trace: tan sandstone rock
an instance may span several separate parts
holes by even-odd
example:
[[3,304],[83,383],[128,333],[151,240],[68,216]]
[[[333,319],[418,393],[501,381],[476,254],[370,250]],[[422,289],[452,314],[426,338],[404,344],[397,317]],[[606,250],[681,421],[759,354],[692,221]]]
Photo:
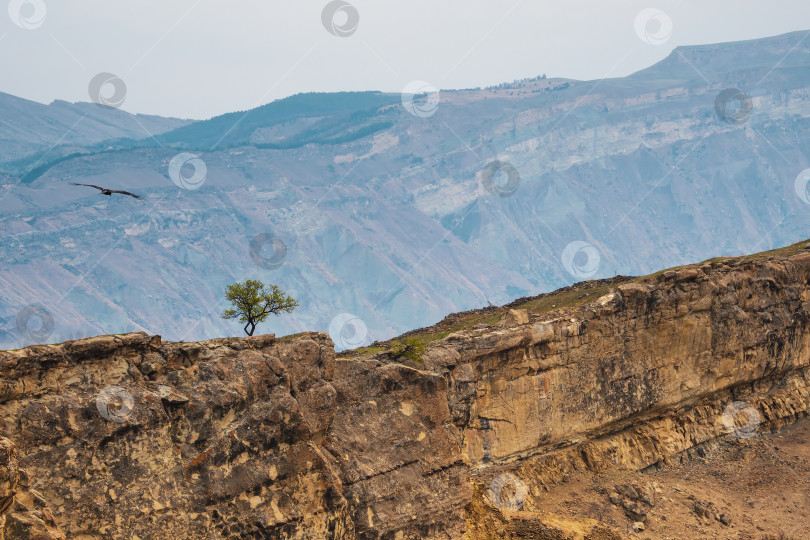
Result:
[[[508,313],[499,325],[466,328],[428,345],[420,365],[405,366],[384,355],[338,359],[326,333],[306,333],[277,340],[274,336],[220,339],[194,343],[167,343],[142,333],[94,338],[0,353],[0,521],[6,538],[318,538],[349,539],[624,538],[623,534],[597,520],[547,512],[543,497],[550,486],[565,484],[574,472],[635,471],[667,462],[714,441],[731,440],[785,424],[806,413],[810,402],[810,252],[786,258],[750,259],[686,268],[620,285],[587,305],[531,315],[518,309]],[[658,502],[655,485],[629,482],[618,484],[600,498],[641,524]],[[701,504],[701,518],[726,528],[735,525],[728,514]]]

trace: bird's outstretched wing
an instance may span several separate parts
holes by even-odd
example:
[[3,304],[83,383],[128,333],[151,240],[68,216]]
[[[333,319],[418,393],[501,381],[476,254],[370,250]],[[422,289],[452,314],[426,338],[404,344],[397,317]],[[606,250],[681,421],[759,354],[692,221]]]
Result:
[[92,185],[79,183],[71,183],[71,185],[79,186],[83,186],[92,187],[101,190],[105,189],[101,187],[96,185]]
[[141,199],[141,197],[137,195],[127,191],[115,190],[111,190],[111,193],[116,193],[126,195],[133,197],[137,199]]

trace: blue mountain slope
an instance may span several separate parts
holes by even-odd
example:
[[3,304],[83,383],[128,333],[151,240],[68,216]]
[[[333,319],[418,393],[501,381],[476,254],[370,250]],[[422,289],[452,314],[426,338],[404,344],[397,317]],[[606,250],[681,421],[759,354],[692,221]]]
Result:
[[[536,80],[483,90],[444,92],[433,116],[412,116],[400,105],[401,97],[377,93],[307,95],[167,131],[158,145],[150,138],[105,142],[88,154],[56,162],[25,184],[10,171],[0,177],[0,346],[13,347],[35,338],[53,341],[74,335],[144,329],[177,341],[241,333],[239,326],[219,319],[225,285],[249,277],[275,283],[299,299],[302,306],[291,315],[269,321],[260,331],[334,330],[340,348],[360,345],[438,321],[447,313],[543,292],[583,279],[645,273],[726,253],[752,253],[807,238],[810,199],[795,181],[810,164],[810,55],[803,32],[748,42],[680,48],[661,63],[626,78],[601,81]],[[180,152],[191,149],[205,165],[205,180],[197,190],[182,190],[169,177],[170,164]],[[731,86],[746,92],[751,101],[750,116],[733,122],[718,116],[717,97]],[[45,338],[19,331],[16,320],[28,305],[40,305],[53,319],[53,329]],[[69,182],[90,183],[135,191],[145,199],[107,198]],[[286,245],[283,256],[268,242],[257,256],[250,243],[259,235],[273,235]]]

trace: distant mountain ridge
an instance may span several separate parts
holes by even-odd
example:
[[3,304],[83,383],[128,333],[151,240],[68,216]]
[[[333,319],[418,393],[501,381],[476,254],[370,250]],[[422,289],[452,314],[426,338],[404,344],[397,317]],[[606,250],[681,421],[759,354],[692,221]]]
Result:
[[83,147],[109,140],[127,137],[140,139],[163,133],[191,123],[191,121],[150,115],[133,115],[122,110],[103,106],[93,103],[70,103],[58,100],[46,105],[0,92],[0,163],[24,159],[38,153],[43,153],[54,147]]
[[230,113],[181,127],[157,137],[158,141],[165,144],[176,144],[208,151],[242,145],[251,145],[272,147],[274,140],[269,132],[263,138],[260,132],[284,125],[286,136],[275,141],[277,145],[291,147],[314,143],[328,144],[348,126],[355,128],[366,124],[368,117],[375,115],[380,108],[400,103],[400,94],[395,95],[378,92],[345,92],[332,94],[318,93],[300,94],[272,102],[252,110]]
[[[643,274],[723,253],[755,252],[805,237],[810,198],[796,191],[796,178],[810,166],[810,43],[803,32],[759,40],[678,49],[658,64],[627,77],[597,81],[538,79],[485,89],[444,91],[415,110],[402,104],[402,96],[375,92],[299,95],[255,109],[169,129],[156,137],[128,136],[78,147],[41,166],[21,184],[22,162],[0,178],[0,345],[15,346],[27,341],[17,327],[17,316],[29,305],[41,305],[55,319],[50,341],[87,334],[134,330],[159,331],[169,339],[202,339],[241,331],[217,317],[225,285],[250,276],[277,284],[302,302],[296,313],[267,323],[277,333],[329,328],[339,349],[351,348],[434,323],[451,313],[552,290],[584,279]],[[170,164],[185,152],[196,156],[203,181],[192,190],[182,189],[170,177]],[[71,187],[73,181],[130,190],[146,197],[142,202],[111,200]],[[718,116],[718,101],[727,89],[737,89],[749,107],[742,116]],[[255,238],[274,240],[256,249]]]

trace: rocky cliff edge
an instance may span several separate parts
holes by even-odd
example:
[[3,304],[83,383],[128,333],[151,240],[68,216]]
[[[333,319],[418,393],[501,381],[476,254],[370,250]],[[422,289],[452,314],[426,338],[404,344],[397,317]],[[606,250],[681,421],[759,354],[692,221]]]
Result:
[[[3,538],[283,538],[388,539],[457,538],[618,539],[634,532],[586,515],[549,513],[549,492],[579,475],[651,470],[684,462],[699,449],[757,436],[805,416],[810,400],[810,252],[799,247],[786,252],[712,261],[642,278],[622,279],[585,304],[549,310],[506,309],[498,322],[465,328],[428,343],[421,362],[399,363],[385,352],[337,359],[331,341],[325,333],[309,333],[278,339],[272,335],[170,344],[142,333],[97,337],[0,353],[0,506]],[[620,487],[606,493],[639,532],[656,491],[646,484]]]

